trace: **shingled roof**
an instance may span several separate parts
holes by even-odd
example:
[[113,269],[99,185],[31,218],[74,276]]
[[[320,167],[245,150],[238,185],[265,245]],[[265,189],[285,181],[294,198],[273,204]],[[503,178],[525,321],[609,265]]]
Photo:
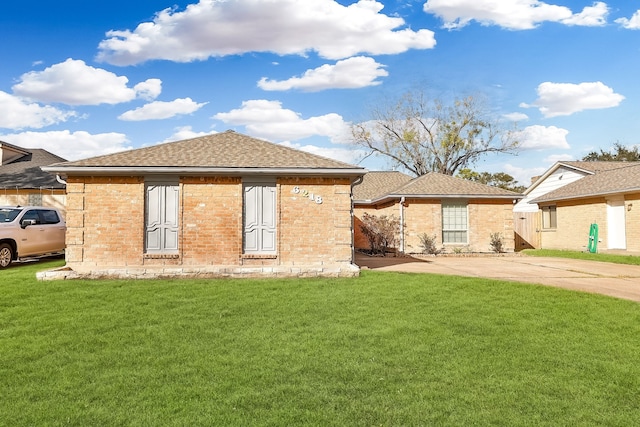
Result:
[[46,169],[68,174],[91,173],[116,174],[120,172],[129,173],[138,171],[147,172],[174,173],[226,173],[275,170],[305,173],[319,172],[352,175],[362,175],[367,171],[363,168],[269,142],[231,131],[226,131],[201,137],[151,146],[97,157],[54,165]]
[[64,184],[57,181],[55,175],[42,170],[40,166],[45,166],[65,161],[65,159],[49,152],[43,149],[27,149],[0,142],[0,145],[7,146],[20,152],[21,156],[14,158],[8,162],[0,165],[0,188],[23,189],[34,189],[47,188],[60,189],[65,188]]
[[579,169],[585,170],[593,173],[597,173],[612,170],[631,165],[636,165],[640,164],[640,162],[612,161],[563,161],[558,163]]
[[[406,175],[393,177],[398,172],[369,172],[362,178],[364,183],[354,186],[354,202],[363,204],[380,202],[403,197],[420,198],[480,198],[509,199],[522,198],[521,194],[507,190],[435,172],[428,173],[422,176],[412,179]],[[394,178],[402,184],[390,190],[384,188],[386,184],[393,181],[389,178]],[[376,184],[379,184],[379,191],[375,192]],[[358,188],[365,183],[364,190]],[[367,199],[365,195],[372,196]]]
[[424,175],[413,180],[402,187],[392,192],[393,196],[428,197],[450,197],[508,198],[521,197],[519,193],[514,192],[497,187],[487,185],[456,177],[433,172]]
[[390,193],[413,179],[411,176],[397,171],[372,171],[364,175],[362,181],[353,187],[353,199],[359,201],[367,201],[379,199]]
[[599,172],[585,177],[541,196],[533,200],[532,203],[550,202],[555,201],[607,195],[634,192],[640,192],[640,162],[633,162],[622,168],[619,163],[616,168]]

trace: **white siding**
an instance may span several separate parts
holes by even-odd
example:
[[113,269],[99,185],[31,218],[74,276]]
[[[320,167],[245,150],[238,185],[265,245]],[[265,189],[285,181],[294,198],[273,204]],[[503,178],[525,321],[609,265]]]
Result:
[[535,212],[539,210],[538,205],[534,203],[530,203],[530,201],[582,178],[588,174],[562,166],[548,176],[541,182],[528,194],[515,205],[513,211],[516,212]]

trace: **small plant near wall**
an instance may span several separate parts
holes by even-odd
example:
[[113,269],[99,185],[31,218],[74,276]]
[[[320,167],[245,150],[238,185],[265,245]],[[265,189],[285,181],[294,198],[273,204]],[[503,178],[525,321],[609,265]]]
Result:
[[381,254],[384,256],[388,250],[396,247],[396,244],[399,239],[400,221],[395,215],[386,216],[386,215],[377,216],[364,213],[362,217],[362,221],[361,228],[362,232],[369,242],[370,250],[370,254]]
[[429,235],[425,233],[421,233],[418,237],[420,241],[420,246],[422,249],[422,253],[436,255],[443,251],[437,247],[436,242],[437,240],[436,235]]
[[462,254],[471,252],[471,248],[470,250],[469,246],[456,246],[458,247],[454,247],[452,250],[454,254]]
[[501,233],[496,232],[490,234],[490,246],[494,253],[503,253],[505,252],[504,247],[504,241]]

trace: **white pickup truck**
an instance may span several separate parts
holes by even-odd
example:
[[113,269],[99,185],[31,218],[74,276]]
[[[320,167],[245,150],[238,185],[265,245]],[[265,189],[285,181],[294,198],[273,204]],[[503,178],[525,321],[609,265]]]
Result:
[[36,206],[12,207],[0,206],[0,269],[8,267],[12,262],[21,258],[42,256],[51,254],[62,253],[65,247],[66,224],[59,211],[55,208]]

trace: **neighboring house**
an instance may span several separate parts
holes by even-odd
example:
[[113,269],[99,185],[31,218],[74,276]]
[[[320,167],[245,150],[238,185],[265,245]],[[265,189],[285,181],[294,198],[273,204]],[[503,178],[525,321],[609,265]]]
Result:
[[598,250],[617,250],[640,251],[640,163],[611,162],[610,167],[599,170],[580,179],[535,198],[530,202],[538,205],[542,213],[541,230],[541,248],[549,249],[584,250],[589,241],[590,224],[597,224],[599,232]]
[[88,159],[49,166],[45,170],[63,175],[67,181],[67,234],[66,265],[76,277],[256,276],[276,276],[357,275],[359,270],[353,263],[351,184],[367,171],[362,168],[228,131],[221,133]]
[[[573,223],[576,234],[571,236],[565,234],[570,231],[565,228],[562,232],[558,233],[556,204],[552,203],[548,200],[543,204],[537,203],[546,199],[547,195],[552,195],[566,187],[566,191],[573,191],[574,184],[579,186],[584,184],[576,184],[586,178],[599,176],[605,174],[602,179],[606,181],[609,172],[640,164],[636,162],[585,161],[565,161],[556,163],[530,185],[524,192],[525,197],[514,206],[514,226],[516,230],[516,249],[537,248],[557,248],[582,250],[588,244],[589,226],[596,218],[590,218],[585,229],[583,224]],[[598,182],[600,178],[590,178],[586,183]],[[616,199],[613,193],[608,196],[611,200]],[[553,242],[560,236],[565,236],[557,241]],[[570,239],[564,241],[565,237]]]
[[15,206],[19,205],[48,206],[60,209],[64,216],[65,194],[65,185],[56,179],[56,175],[44,171],[39,167],[66,161],[66,160],[43,149],[26,149],[0,141],[0,205]]
[[522,196],[518,193],[434,172],[416,178],[397,172],[369,172],[363,178],[361,182],[354,186],[355,243],[356,249],[369,249],[368,242],[363,235],[360,227],[363,214],[395,216],[401,223],[400,241],[397,250],[406,253],[421,253],[419,236],[424,233],[436,237],[437,246],[444,248],[447,253],[462,250],[469,252],[491,252],[491,233],[498,233],[503,237],[505,251],[514,251],[513,222],[513,204]]

